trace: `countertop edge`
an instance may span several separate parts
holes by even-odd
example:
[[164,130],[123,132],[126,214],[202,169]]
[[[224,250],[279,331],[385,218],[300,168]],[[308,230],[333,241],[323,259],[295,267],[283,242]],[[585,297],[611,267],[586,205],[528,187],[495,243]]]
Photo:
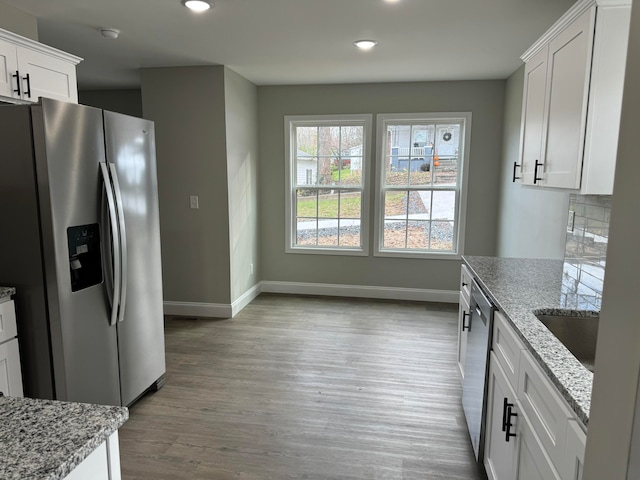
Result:
[[[515,320],[513,316],[522,317],[522,313],[514,314],[505,301],[501,301],[500,296],[496,294],[473,265],[474,259],[488,259],[493,257],[463,256],[462,260],[471,271],[473,276],[478,282],[480,286],[504,315],[522,342],[557,389],[560,394],[583,425],[587,430],[589,421],[590,395],[593,376],[566,348],[535,316],[534,311],[539,310],[549,310],[574,313],[587,316],[594,312],[564,309],[557,306],[543,303],[529,309],[529,313],[524,320],[535,326],[536,334],[540,338],[534,339],[523,330],[519,324],[523,319]],[[544,344],[549,353],[544,354],[539,351],[536,345]],[[561,260],[549,260],[548,263],[555,262],[562,264]],[[516,262],[520,259],[502,259]],[[584,398],[588,389],[589,399]],[[554,361],[551,354],[558,356]]]
[[124,408],[124,412],[113,419],[113,424],[104,427],[97,433],[84,445],[76,450],[69,459],[61,463],[59,467],[44,478],[43,480],[62,480],[68,475],[89,456],[116,431],[127,421],[129,416],[128,409]]
[[0,398],[0,468],[0,478],[28,478],[32,480],[62,480],[67,476],[127,421],[129,417],[129,411],[127,407],[6,396]]
[[12,287],[0,286],[0,300],[5,298],[6,297],[10,297],[16,294],[16,288]]

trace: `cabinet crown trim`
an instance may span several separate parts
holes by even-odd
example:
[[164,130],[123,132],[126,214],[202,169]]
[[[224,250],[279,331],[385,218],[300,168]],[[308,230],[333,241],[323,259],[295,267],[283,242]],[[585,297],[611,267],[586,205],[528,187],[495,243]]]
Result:
[[593,7],[606,6],[616,6],[631,5],[632,0],[581,0],[576,3],[555,23],[520,57],[522,61],[526,63],[528,61],[562,31],[582,14],[589,9]]
[[33,50],[45,53],[51,56],[76,65],[84,59],[74,55],[57,49],[55,48],[27,38],[21,36],[7,30],[0,28],[0,39],[5,40],[16,45]]

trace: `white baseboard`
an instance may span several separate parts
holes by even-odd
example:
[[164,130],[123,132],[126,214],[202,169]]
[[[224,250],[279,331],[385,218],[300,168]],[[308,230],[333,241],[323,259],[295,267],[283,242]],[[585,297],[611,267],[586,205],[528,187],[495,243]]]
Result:
[[270,281],[261,281],[261,292],[329,296],[367,298],[433,302],[458,303],[459,299],[459,291],[388,287],[309,283]]
[[271,281],[260,281],[231,304],[164,301],[164,315],[199,317],[233,318],[261,293],[280,293],[287,294],[348,297],[432,302],[455,303],[459,302],[459,291],[370,286]]
[[253,300],[261,293],[261,285],[258,283],[246,292],[231,304],[206,303],[165,301],[163,305],[164,314],[181,316],[198,317],[233,318]]
[[232,317],[234,317],[248,305],[252,301],[261,293],[262,290],[260,282],[251,288],[235,301],[231,305]]
[[164,301],[163,304],[164,315],[171,315],[195,317],[206,317],[227,318],[231,318],[233,312],[232,305],[228,304],[206,303],[186,302]]

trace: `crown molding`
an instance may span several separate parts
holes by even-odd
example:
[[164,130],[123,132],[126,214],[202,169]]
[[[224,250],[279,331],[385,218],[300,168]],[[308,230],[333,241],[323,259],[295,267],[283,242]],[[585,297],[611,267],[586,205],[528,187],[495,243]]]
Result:
[[632,0],[580,0],[575,4],[542,36],[520,57],[525,63],[528,61],[562,31],[586,11],[594,7],[601,7],[624,6],[631,5]]

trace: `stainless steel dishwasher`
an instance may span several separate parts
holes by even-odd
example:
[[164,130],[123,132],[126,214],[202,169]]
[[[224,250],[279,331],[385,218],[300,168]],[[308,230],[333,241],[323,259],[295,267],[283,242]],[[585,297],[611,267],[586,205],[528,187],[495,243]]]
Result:
[[475,455],[477,460],[482,460],[484,432],[484,420],[486,408],[484,400],[486,396],[486,382],[488,366],[488,354],[491,340],[494,306],[474,280],[471,287],[470,312],[467,325],[463,325],[464,329],[468,330],[466,359],[465,363],[462,400],[463,407]]

